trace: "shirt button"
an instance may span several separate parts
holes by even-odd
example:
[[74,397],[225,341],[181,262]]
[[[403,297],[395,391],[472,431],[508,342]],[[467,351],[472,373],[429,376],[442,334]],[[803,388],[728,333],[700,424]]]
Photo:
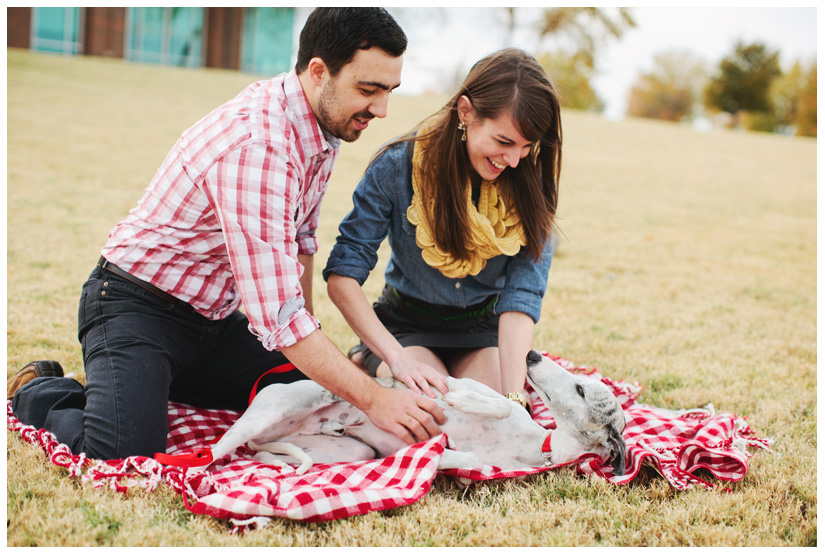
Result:
[[460,289],[461,285],[460,282],[456,282],[455,284],[455,288],[458,289]]

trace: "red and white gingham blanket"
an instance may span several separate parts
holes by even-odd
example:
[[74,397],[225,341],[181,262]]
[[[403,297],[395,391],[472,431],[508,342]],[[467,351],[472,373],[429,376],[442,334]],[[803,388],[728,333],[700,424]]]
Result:
[[[310,522],[332,520],[411,504],[428,493],[437,472],[437,463],[448,441],[445,434],[406,448],[385,459],[339,464],[317,464],[302,476],[251,459],[252,452],[242,448],[212,465],[208,470],[166,466],[148,457],[131,457],[121,460],[99,461],[71,453],[67,445],[58,443],[50,432],[21,424],[14,416],[8,402],[8,429],[17,431],[24,440],[42,447],[53,463],[69,470],[69,474],[95,486],[125,491],[134,486],[153,490],[163,482],[181,494],[190,511],[233,520],[236,532],[257,525],[264,525],[272,516]],[[594,474],[620,486],[636,478],[644,461],[651,463],[675,489],[686,489],[698,484],[709,489],[715,486],[695,474],[702,467],[718,479],[733,482],[741,480],[748,470],[749,447],[770,450],[770,441],[758,438],[742,418],[727,414],[714,415],[712,407],[691,410],[673,411],[636,403],[641,387],[599,376],[596,371],[576,366],[564,359],[552,357],[570,372],[588,374],[609,386],[620,401],[626,414],[627,474],[612,477],[611,468],[594,455],[585,455],[573,463],[581,474]],[[192,452],[211,446],[241,414],[235,411],[202,409],[170,402],[167,454]],[[562,465],[502,471],[494,466],[445,471],[447,475],[474,481],[522,476],[551,470]],[[552,418],[536,393],[531,393],[534,420],[548,428],[555,427]]]

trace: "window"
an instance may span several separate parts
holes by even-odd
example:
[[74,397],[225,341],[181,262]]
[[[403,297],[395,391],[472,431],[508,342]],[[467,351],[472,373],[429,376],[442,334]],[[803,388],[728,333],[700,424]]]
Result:
[[256,7],[248,7],[245,11],[243,30],[241,61],[241,71],[270,75],[278,74],[289,70],[291,65],[294,8]]
[[31,45],[32,50],[70,54],[80,53],[82,49],[80,33],[81,26],[80,21],[81,13],[80,8],[40,7],[34,7],[32,13],[32,22]]
[[127,23],[125,59],[140,62],[191,67],[202,67],[203,8],[171,7],[151,7],[147,8],[127,8]]

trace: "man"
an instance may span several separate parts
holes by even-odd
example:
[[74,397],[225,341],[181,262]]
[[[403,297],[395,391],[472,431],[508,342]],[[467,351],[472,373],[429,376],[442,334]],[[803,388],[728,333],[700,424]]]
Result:
[[[320,206],[341,140],[355,141],[373,117],[386,117],[389,92],[399,85],[406,36],[387,11],[377,8],[319,8],[310,15],[300,37],[298,60],[294,71],[254,84],[184,132],[159,169],[138,206],[111,231],[97,266],[84,286],[80,302],[79,329],[87,380],[86,388],[66,377],[55,361],[36,361],[23,368],[6,384],[14,413],[21,422],[48,429],[74,452],[105,460],[166,451],[167,405],[169,399],[204,407],[244,409],[252,387],[311,378],[363,410],[375,424],[412,444],[437,434],[445,414],[429,399],[408,391],[383,389],[348,361],[324,335],[312,313],[311,282]],[[290,361],[297,369],[281,371]]]

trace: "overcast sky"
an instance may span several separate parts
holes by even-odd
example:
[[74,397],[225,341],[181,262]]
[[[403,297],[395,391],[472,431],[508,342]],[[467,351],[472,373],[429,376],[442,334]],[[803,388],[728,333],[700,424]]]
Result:
[[[628,31],[622,39],[609,41],[598,56],[599,74],[592,84],[607,105],[606,114],[612,118],[624,114],[626,93],[640,73],[652,70],[653,55],[672,49],[690,50],[714,68],[722,58],[733,52],[736,40],[765,43],[769,48],[780,51],[780,62],[786,70],[797,58],[809,64],[817,58],[817,9],[813,7],[799,8],[701,7],[697,8],[644,7],[631,9],[638,26]],[[397,8],[389,6],[410,39],[399,94],[418,94],[428,89],[438,89],[441,84],[453,82],[456,74],[465,75],[471,64],[488,53],[505,46],[505,9],[500,7],[449,7]],[[543,8],[519,7],[517,11],[517,33],[510,44],[535,53],[538,46],[536,34],[530,28]]]

